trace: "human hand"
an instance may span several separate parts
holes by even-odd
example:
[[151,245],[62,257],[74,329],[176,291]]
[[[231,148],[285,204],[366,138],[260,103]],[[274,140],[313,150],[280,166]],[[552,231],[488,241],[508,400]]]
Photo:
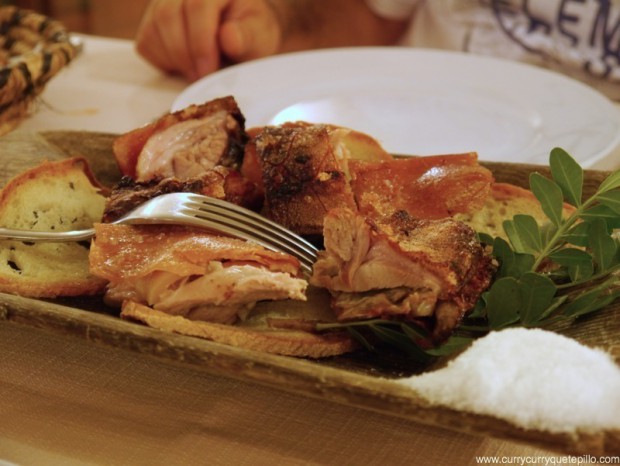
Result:
[[282,37],[282,30],[276,14],[270,6],[267,0],[152,0],[144,15],[136,36],[136,49],[143,57],[157,67],[172,74],[180,74],[193,81],[220,68],[225,61],[239,62],[271,55],[278,51]]

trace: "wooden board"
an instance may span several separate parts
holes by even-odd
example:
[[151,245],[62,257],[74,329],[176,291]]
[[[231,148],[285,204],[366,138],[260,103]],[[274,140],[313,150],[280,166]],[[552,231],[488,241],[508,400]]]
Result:
[[[163,332],[119,319],[116,311],[105,306],[99,298],[68,298],[56,300],[37,300],[0,293],[0,322],[4,325],[26,325],[49,330],[63,335],[85,339],[95,344],[101,344],[137,352],[218,375],[249,381],[292,392],[404,418],[417,422],[453,430],[522,442],[565,454],[620,455],[620,431],[571,434],[554,434],[547,432],[523,429],[499,419],[431,406],[409,389],[394,383],[389,379],[410,375],[421,369],[401,358],[387,359],[363,352],[319,361],[314,361],[264,354],[223,345],[200,339]],[[10,177],[47,159],[52,160],[78,155],[86,157],[102,183],[112,185],[120,176],[111,153],[111,144],[115,135],[96,133],[68,132],[27,133],[14,132],[0,139],[0,185],[4,185]],[[620,305],[616,304],[593,316],[557,330],[588,345],[605,348],[620,362]],[[545,172],[545,168],[524,165],[487,163],[498,180],[526,186],[531,170]],[[604,177],[604,173],[588,172],[586,190],[591,192]]]

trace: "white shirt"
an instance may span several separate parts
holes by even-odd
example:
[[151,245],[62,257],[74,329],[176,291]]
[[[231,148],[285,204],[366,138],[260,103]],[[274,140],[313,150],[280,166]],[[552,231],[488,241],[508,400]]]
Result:
[[410,27],[400,43],[412,46],[456,50],[523,61],[556,70],[583,81],[598,89],[614,100],[620,100],[620,0],[365,0],[376,14],[388,18],[410,21]]

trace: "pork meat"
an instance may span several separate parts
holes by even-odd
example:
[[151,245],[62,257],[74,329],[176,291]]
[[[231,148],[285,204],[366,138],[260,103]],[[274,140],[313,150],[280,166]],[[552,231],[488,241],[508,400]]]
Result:
[[490,284],[494,268],[493,263],[477,239],[475,232],[465,224],[449,218],[431,220],[414,218],[402,210],[380,219],[370,219],[353,210],[340,208],[329,211],[325,218],[324,231],[324,248],[315,264],[310,283],[329,290],[333,297],[332,305],[339,321],[346,321],[376,318],[399,319],[407,321],[419,321],[431,328],[434,339],[441,340],[448,336],[466,313],[472,309],[480,295]]

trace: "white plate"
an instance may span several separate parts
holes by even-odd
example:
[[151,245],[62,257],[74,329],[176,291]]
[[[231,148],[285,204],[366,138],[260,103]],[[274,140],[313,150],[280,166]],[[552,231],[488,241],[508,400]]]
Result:
[[556,73],[519,63],[461,53],[408,48],[363,47],[315,51],[281,55],[233,66],[197,81],[180,94],[173,104],[173,111],[226,95],[235,96],[249,127],[300,120],[346,126],[373,135],[390,153],[424,155],[476,151],[482,160],[547,164],[550,150],[560,146],[572,154],[582,166],[589,168],[610,154],[620,142],[620,111],[605,97],[584,84]]

